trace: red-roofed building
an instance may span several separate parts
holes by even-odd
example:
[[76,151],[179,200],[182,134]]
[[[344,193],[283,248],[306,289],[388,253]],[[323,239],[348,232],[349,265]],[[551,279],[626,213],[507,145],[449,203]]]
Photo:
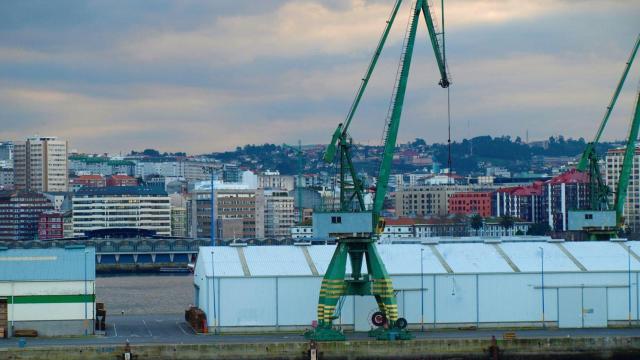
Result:
[[492,214],[498,217],[507,215],[534,223],[541,223],[545,222],[555,231],[567,231],[567,215],[569,210],[586,210],[589,206],[589,175],[578,171],[574,169],[557,176],[546,182],[536,182],[529,186],[522,186],[499,189],[496,193],[492,206]]
[[70,184],[72,188],[78,188],[86,186],[87,187],[106,187],[106,181],[104,177],[100,175],[82,175],[76,178],[70,179]]
[[451,195],[448,200],[449,214],[457,214],[470,215],[477,214],[483,217],[487,217],[491,216],[491,208],[492,192],[459,192]]
[[106,181],[106,185],[109,186],[137,186],[138,182],[136,178],[127,175],[121,174],[117,174],[115,175],[109,176]]
[[584,172],[577,171],[576,169],[572,169],[549,180],[548,183],[553,184],[580,184],[589,183],[589,177],[588,173]]
[[567,215],[569,210],[585,210],[590,207],[589,198],[589,178],[588,174],[573,169],[569,171],[557,176],[545,183],[543,194],[544,202],[546,207],[545,211],[548,223],[551,228],[556,231],[567,231]]
[[539,181],[527,186],[519,186],[500,189],[495,193],[492,205],[492,215],[497,217],[508,216],[526,221],[535,223],[545,221],[544,210],[544,201],[542,196],[544,183]]
[[416,224],[416,219],[412,218],[389,218],[385,220],[385,227],[383,232],[380,237],[383,238],[387,238],[391,237],[396,238],[402,238],[415,237],[414,228],[415,222]]

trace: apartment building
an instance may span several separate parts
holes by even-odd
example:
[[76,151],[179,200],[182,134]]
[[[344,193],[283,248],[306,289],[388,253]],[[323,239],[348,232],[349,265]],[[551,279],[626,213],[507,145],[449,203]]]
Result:
[[67,191],[68,185],[67,142],[63,140],[59,140],[55,137],[33,137],[23,141],[19,141],[14,144],[14,175],[15,189],[40,192],[63,191]]
[[[623,213],[625,224],[631,232],[640,232],[640,155],[640,148],[636,148],[633,159],[632,169],[630,174],[626,200]],[[606,185],[611,189],[613,194],[617,188],[619,176],[622,166],[625,148],[610,149],[605,156],[606,171],[604,171],[605,181]],[[614,200],[613,195],[609,202],[613,204]]]
[[38,240],[47,240],[62,239],[64,236],[64,216],[61,212],[55,211],[47,211],[40,214],[38,225]]
[[491,212],[492,192],[462,192],[453,194],[448,198],[449,213],[454,214],[472,215],[477,214],[483,217],[491,216]]
[[1,168],[0,166],[0,190],[12,190],[14,187],[14,170],[11,168]]
[[101,175],[93,174],[88,175],[83,175],[70,179],[69,183],[71,190],[78,190],[83,187],[103,187],[107,186],[105,178]]
[[506,216],[510,216],[517,219],[521,219],[525,221],[535,223],[546,222],[548,218],[545,215],[547,208],[544,204],[544,200],[543,196],[544,190],[544,182],[536,182],[531,185],[525,186],[518,186],[499,189],[495,193],[492,204],[492,215],[497,217]]
[[53,210],[53,206],[44,195],[35,192],[21,191],[0,191],[0,240],[33,240],[37,238],[40,215],[45,212]]
[[153,230],[158,235],[171,236],[171,211],[170,198],[163,189],[155,187],[134,187],[118,186],[116,187],[92,188],[82,188],[74,196],[72,202],[72,212],[74,232],[74,236],[84,236],[86,231],[110,228],[132,228]]
[[278,189],[290,191],[295,188],[294,181],[294,176],[288,175],[282,175],[277,171],[267,171],[262,174],[258,175],[258,188],[263,189]]
[[258,212],[262,207],[264,215],[264,236],[267,238],[274,238],[278,239],[287,238],[291,235],[290,229],[296,223],[294,203],[294,196],[289,196],[288,192],[280,190],[265,190],[258,193]]
[[137,186],[139,181],[135,178],[124,174],[113,174],[115,175],[108,176],[106,180],[106,186]]
[[[249,238],[264,237],[263,207],[258,208],[256,198],[256,190],[247,188],[239,185],[216,184],[214,210],[216,220],[215,224],[216,240],[231,240],[235,238]],[[192,193],[187,201],[187,216],[190,222],[191,236],[199,238],[209,238],[211,234],[211,190],[198,189]]]
[[449,213],[449,199],[453,194],[461,192],[468,192],[472,190],[472,187],[468,185],[425,185],[423,186],[412,186],[403,188],[399,188],[396,192],[395,204],[396,216],[401,217],[408,217],[434,215],[444,216]]
[[543,203],[545,207],[545,214],[548,223],[551,228],[556,231],[568,231],[568,210],[584,210],[589,209],[590,205],[589,200],[589,174],[577,171],[574,169],[557,176],[545,183],[542,198]]

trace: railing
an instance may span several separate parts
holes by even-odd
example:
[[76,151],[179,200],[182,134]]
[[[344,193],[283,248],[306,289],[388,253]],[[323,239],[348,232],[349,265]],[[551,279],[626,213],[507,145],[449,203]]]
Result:
[[198,252],[199,247],[209,245],[209,239],[165,239],[143,238],[133,238],[129,239],[74,239],[52,240],[9,241],[0,241],[0,248],[4,247],[11,249],[35,249],[58,248],[76,245],[83,245],[89,247],[96,247],[96,254],[107,253],[141,253],[164,252]]

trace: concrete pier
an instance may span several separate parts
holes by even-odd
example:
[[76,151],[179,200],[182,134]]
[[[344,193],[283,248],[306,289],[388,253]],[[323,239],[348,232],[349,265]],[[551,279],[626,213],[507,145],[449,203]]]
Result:
[[[417,339],[419,340],[390,342],[370,340],[318,343],[319,357],[324,360],[335,359],[346,360],[369,359],[488,359],[491,339]],[[558,337],[498,340],[497,344],[500,349],[499,359],[635,359],[640,357],[640,337],[580,337],[576,338]],[[220,343],[180,345],[161,344],[151,345],[132,345],[132,352],[140,360],[192,360],[200,359],[215,360],[258,359],[308,359],[309,342],[294,342],[254,343]],[[45,346],[20,349],[16,348],[8,348],[0,349],[0,358],[10,360],[112,360],[117,359],[124,349],[124,345],[65,346]]]

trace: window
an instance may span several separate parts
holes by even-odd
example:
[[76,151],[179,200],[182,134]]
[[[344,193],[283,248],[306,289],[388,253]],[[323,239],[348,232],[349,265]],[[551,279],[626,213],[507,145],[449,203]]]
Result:
[[593,219],[593,214],[585,214],[584,217],[586,220],[590,220]]
[[331,219],[332,224],[341,224],[341,216],[332,216]]

